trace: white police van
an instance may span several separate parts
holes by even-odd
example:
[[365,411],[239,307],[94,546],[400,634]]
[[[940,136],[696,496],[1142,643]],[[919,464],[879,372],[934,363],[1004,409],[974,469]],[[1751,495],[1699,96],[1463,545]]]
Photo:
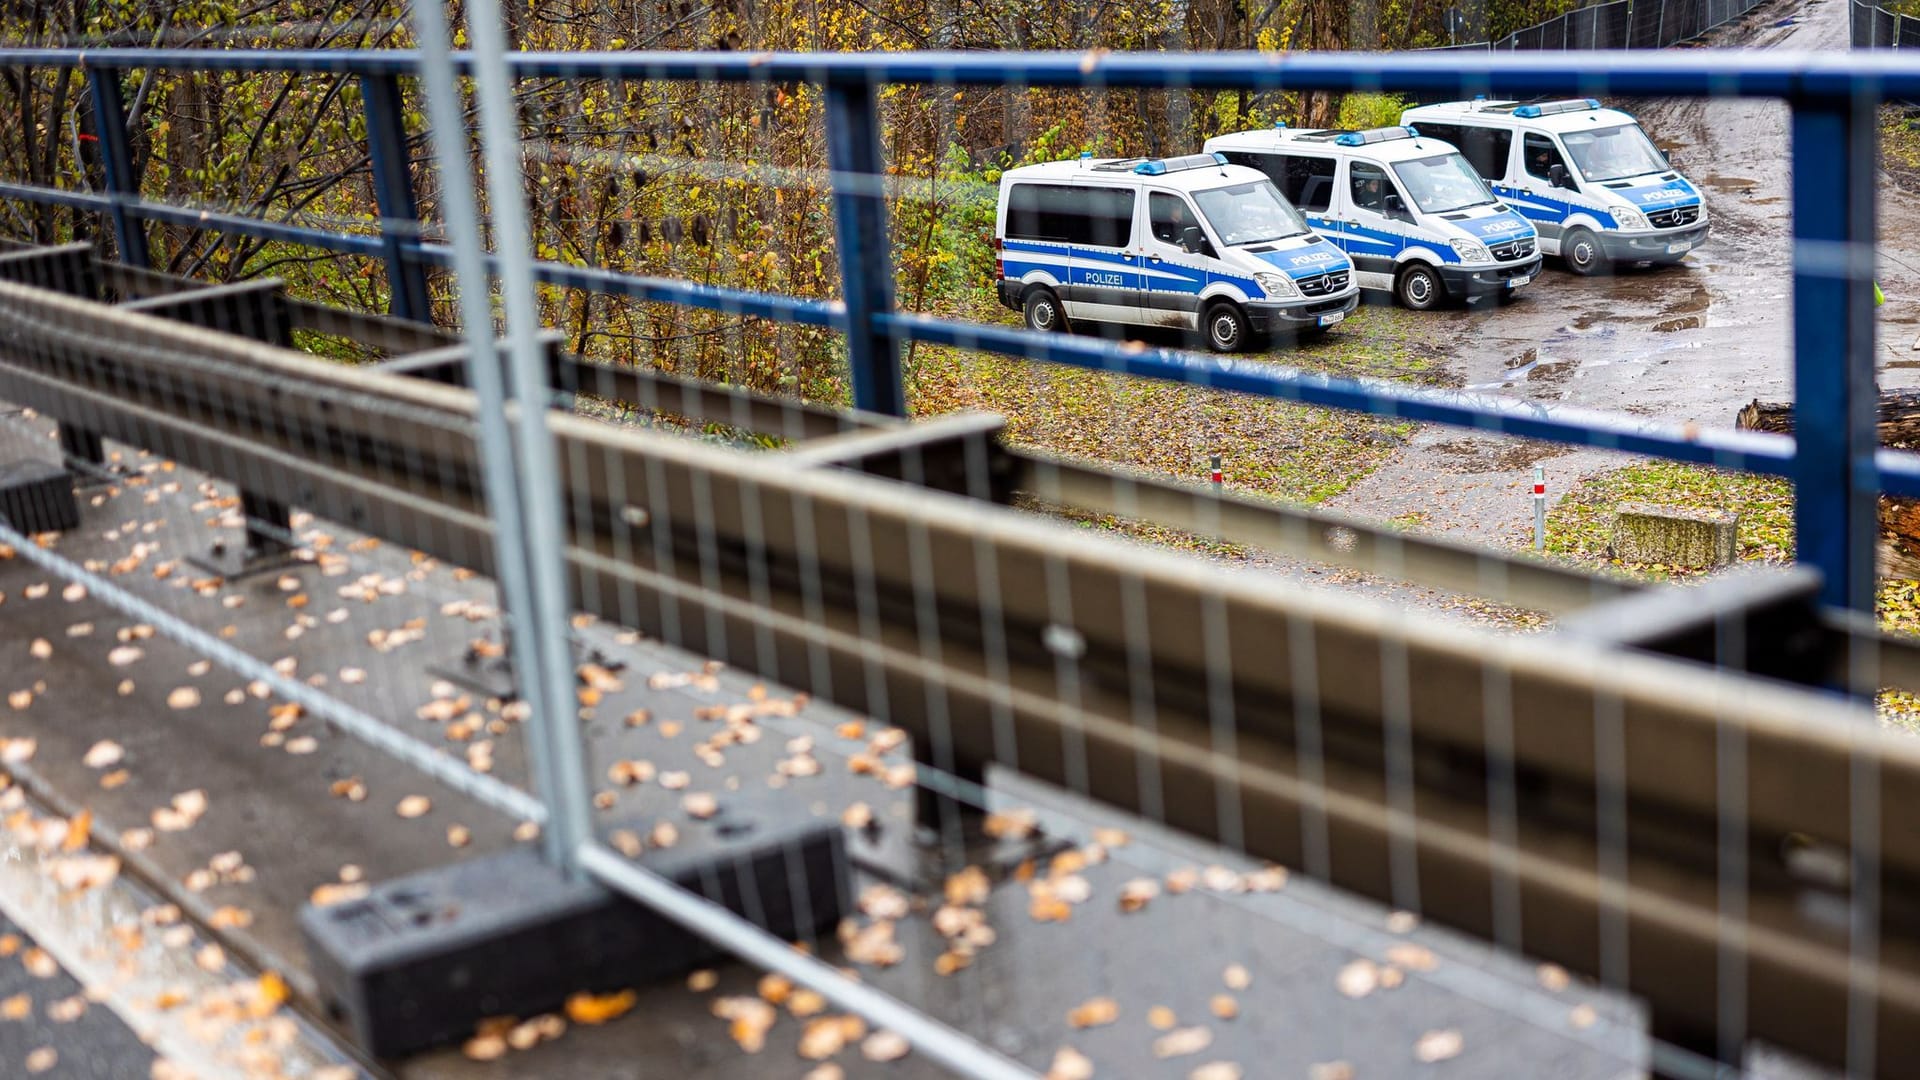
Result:
[[1425,310],[1451,300],[1487,295],[1511,296],[1535,277],[1541,266],[1535,227],[1501,202],[1453,146],[1406,126],[1357,131],[1297,130],[1280,127],[1267,131],[1250,131],[1210,138],[1205,147],[1235,163],[1261,169],[1320,232],[1349,254],[1361,287],[1392,292],[1408,309]]
[[1163,159],[1077,160],[1008,169],[1001,178],[995,237],[999,299],[1038,331],[1066,330],[1073,324],[1095,323],[1199,329],[1216,351],[1236,351],[1277,330],[1321,331],[1342,321],[1358,302],[1348,257],[1317,234],[1262,173],[1205,154]]
[[1402,120],[1428,135],[1453,143],[1502,198],[1535,223],[1545,252],[1560,255],[1575,274],[1591,274],[1617,263],[1673,263],[1704,241],[1710,224],[1700,190],[1674,170],[1630,114],[1602,107],[1596,99],[1572,99],[1532,103],[1480,100],[1421,106],[1404,111]]

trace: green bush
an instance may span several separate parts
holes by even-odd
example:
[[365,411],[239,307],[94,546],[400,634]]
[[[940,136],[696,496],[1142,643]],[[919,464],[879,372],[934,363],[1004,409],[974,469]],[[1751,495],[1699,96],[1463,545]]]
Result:
[[1342,129],[1365,129],[1397,125],[1403,112],[1414,104],[1410,100],[1399,95],[1380,93],[1347,94],[1342,100],[1335,126]]

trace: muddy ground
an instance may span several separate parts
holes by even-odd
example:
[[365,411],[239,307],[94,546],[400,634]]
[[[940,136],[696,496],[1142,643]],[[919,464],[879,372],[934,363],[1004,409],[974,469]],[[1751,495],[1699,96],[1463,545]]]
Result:
[[[1627,103],[1681,170],[1706,189],[1713,225],[1710,240],[1680,265],[1595,279],[1576,278],[1550,259],[1546,272],[1511,305],[1430,313],[1390,312],[1397,333],[1446,357],[1446,382],[1554,406],[1575,405],[1706,427],[1731,427],[1737,408],[1754,398],[1790,399],[1792,330],[1789,109],[1773,101],[1683,99]],[[1415,527],[1493,543],[1524,544],[1531,535],[1531,469],[1545,467],[1551,496],[1565,494],[1587,478],[1629,460],[1619,455],[1513,441],[1431,426],[1419,430],[1391,461],[1332,500],[1331,505],[1376,518],[1415,522]],[[1920,380],[1920,235],[1912,227],[1920,193],[1883,174],[1878,278],[1888,299],[1879,312],[1881,385],[1910,387]],[[1715,33],[1710,45],[1835,51],[1848,46],[1847,8],[1836,0],[1776,0]]]

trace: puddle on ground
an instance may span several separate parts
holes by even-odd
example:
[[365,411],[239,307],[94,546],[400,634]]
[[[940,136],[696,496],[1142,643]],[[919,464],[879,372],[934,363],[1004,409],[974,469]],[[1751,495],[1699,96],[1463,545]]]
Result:
[[1499,381],[1469,385],[1466,389],[1491,389],[1513,386],[1519,379],[1529,381],[1562,377],[1570,373],[1577,366],[1577,362],[1569,359],[1542,358],[1537,347],[1531,347],[1506,361],[1506,372]]
[[1743,177],[1708,175],[1698,178],[1695,182],[1722,192],[1742,192],[1749,191],[1758,184],[1757,180]]
[[1710,305],[1711,295],[1705,284],[1695,284],[1684,298],[1677,299],[1667,304],[1662,310],[1662,314],[1673,315],[1687,315],[1705,312]]
[[1583,313],[1574,319],[1567,329],[1573,331],[1585,331],[1600,323],[1616,320],[1623,317],[1620,313],[1603,310],[1594,310]]
[[1665,320],[1657,323],[1651,328],[1656,332],[1667,333],[1700,328],[1704,323],[1704,319],[1698,315]]

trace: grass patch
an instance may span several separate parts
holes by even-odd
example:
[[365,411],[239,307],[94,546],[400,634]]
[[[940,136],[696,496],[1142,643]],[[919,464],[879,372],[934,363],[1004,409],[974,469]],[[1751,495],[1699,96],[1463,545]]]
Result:
[[1907,118],[1905,106],[1886,105],[1880,109],[1880,134],[1881,164],[1899,185],[1911,189],[1920,189],[1920,128],[1915,127],[1920,121]]
[[1584,561],[1600,561],[1655,580],[1692,575],[1700,571],[1659,564],[1627,563],[1611,555],[1612,520],[1615,507],[1621,502],[1638,502],[1685,510],[1730,510],[1739,513],[1736,553],[1738,560],[1783,563],[1792,560],[1792,485],[1779,479],[1662,461],[1635,464],[1591,478],[1549,510],[1546,545],[1547,552]]
[[[917,417],[970,409],[999,413],[1007,419],[1009,440],[1017,445],[1201,482],[1207,477],[1212,453],[1220,453],[1227,483],[1235,488],[1302,503],[1320,503],[1341,493],[1385,462],[1412,432],[1413,424],[1263,399],[1253,396],[959,350],[924,347],[918,350],[912,376],[910,409]],[[1400,340],[1378,340],[1364,310],[1327,338],[1295,349],[1284,346],[1257,358],[1336,374],[1418,380],[1429,379],[1437,364]],[[999,314],[972,310],[966,316],[984,321],[1010,321]]]
[[[1642,579],[1665,580],[1697,576],[1700,571],[1653,564],[1630,564],[1614,558],[1609,553],[1612,511],[1619,502],[1632,501],[1695,510],[1726,510],[1740,513],[1736,556],[1742,561],[1784,564],[1792,561],[1793,541],[1793,490],[1787,481],[1668,462],[1646,462],[1591,478],[1549,512],[1547,546],[1549,553],[1587,562],[1602,562]],[[1879,583],[1876,611],[1881,627],[1890,633],[1920,634],[1920,581],[1889,579]],[[1920,695],[1898,690],[1884,690],[1877,696],[1877,712],[1885,725],[1920,735]]]

